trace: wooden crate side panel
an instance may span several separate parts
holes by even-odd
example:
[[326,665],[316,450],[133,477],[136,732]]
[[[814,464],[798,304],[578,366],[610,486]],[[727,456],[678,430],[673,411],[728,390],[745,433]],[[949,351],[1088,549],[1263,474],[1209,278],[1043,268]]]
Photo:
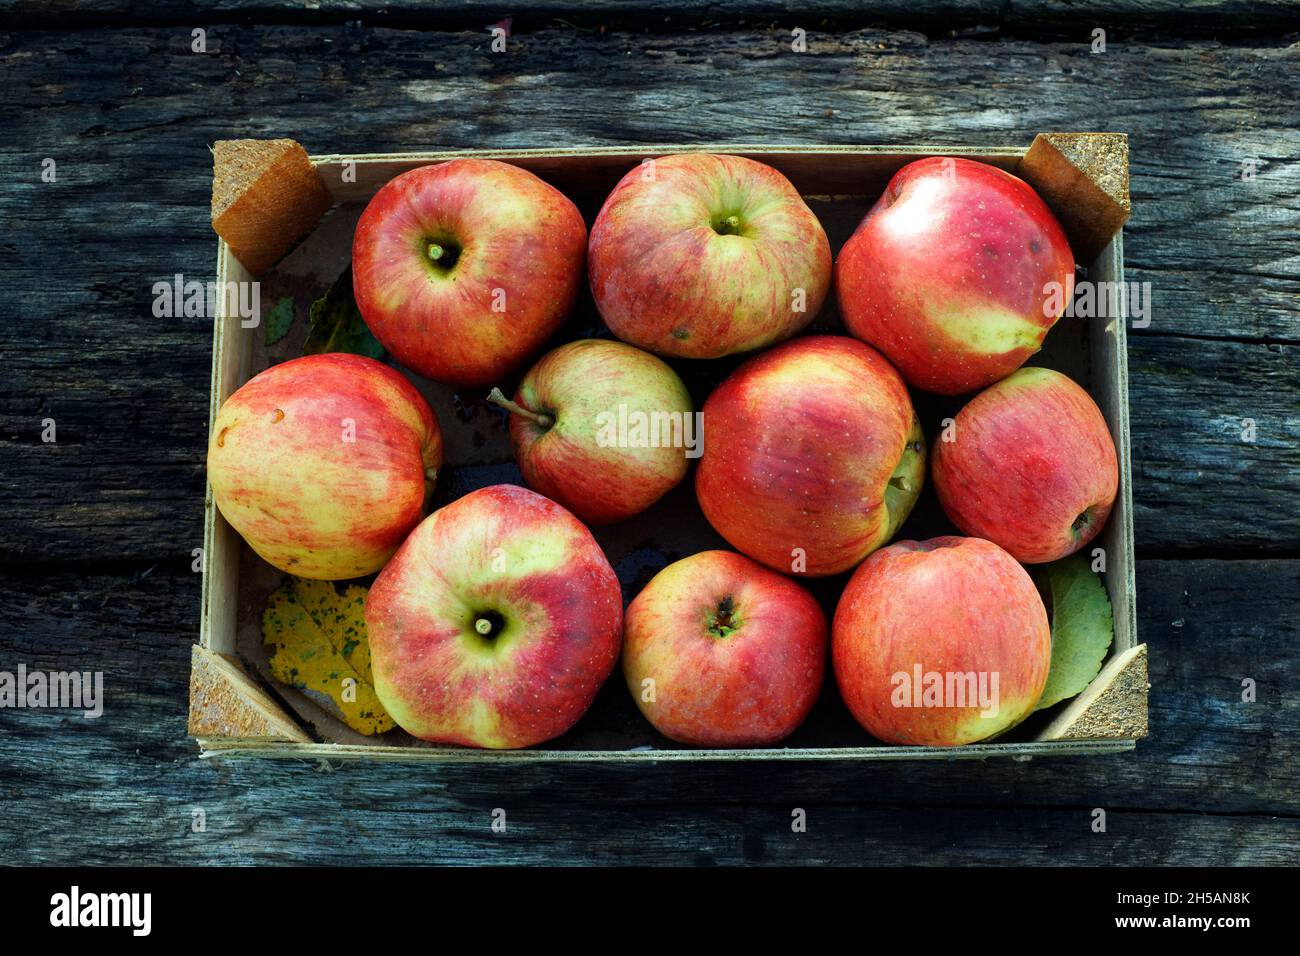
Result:
[[858,195],[879,190],[890,175],[908,162],[925,156],[944,155],[965,157],[1013,170],[1025,152],[1024,148],[1006,148],[830,146],[765,146],[749,144],[661,145],[638,150],[622,147],[552,150],[481,150],[425,151],[396,154],[314,155],[310,158],[336,202],[364,202],[394,176],[423,165],[468,157],[503,160],[530,170],[565,191],[566,179],[595,177],[607,180],[609,190],[630,168],[649,158],[687,152],[729,153],[758,159],[780,170],[802,194]]
[[[1091,349],[1101,373],[1094,376],[1093,395],[1107,420],[1117,452],[1119,471],[1119,491],[1100,544],[1106,555],[1106,584],[1115,615],[1115,638],[1113,653],[1123,653],[1138,644],[1135,593],[1135,566],[1126,337],[1127,309],[1125,296],[1120,294],[1108,304],[1108,318],[1088,319]],[[1109,288],[1120,289],[1124,282],[1122,231],[1089,269],[1088,277],[1091,282],[1110,284]]]
[[[214,500],[211,485],[207,482],[205,489],[204,557],[201,607],[200,644],[212,652],[234,654],[238,599],[239,561],[241,543],[239,537],[220,514]],[[261,329],[243,329],[239,316],[230,312],[225,296],[218,296],[214,327],[214,338],[209,427],[210,436],[221,404],[249,377],[253,336]],[[224,240],[219,240],[217,280],[223,290],[229,283],[252,282],[253,277],[230,251]]]
[[1133,750],[1133,740],[1112,739],[1002,744],[977,744],[947,748],[905,747],[723,749],[711,750],[564,751],[546,750],[485,751],[462,748],[385,747],[361,745],[320,744],[292,744],[264,741],[224,741],[199,739],[205,757],[297,759],[333,761],[362,759],[406,763],[440,763],[461,762],[511,764],[548,763],[627,763],[819,760],[823,761],[976,760],[995,758],[1029,759],[1039,757],[1102,754]]

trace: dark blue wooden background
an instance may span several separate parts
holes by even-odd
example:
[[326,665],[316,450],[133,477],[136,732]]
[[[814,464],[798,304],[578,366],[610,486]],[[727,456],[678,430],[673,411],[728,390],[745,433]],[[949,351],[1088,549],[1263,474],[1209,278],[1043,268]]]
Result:
[[[0,668],[104,670],[108,708],[98,721],[51,711],[0,711],[0,862],[627,863],[1295,863],[1300,857],[1300,398],[1300,15],[1283,2],[1002,2],[750,4],[552,0],[515,13],[506,52],[492,54],[486,28],[512,12],[500,5],[324,2],[313,12],[290,0],[0,2],[0,504]],[[200,761],[185,731],[189,646],[197,637],[200,578],[189,569],[201,532],[211,341],[208,320],[154,318],[151,285],[179,273],[207,280],[215,269],[215,241],[207,220],[214,139],[291,136],[315,152],[698,142],[1026,145],[1042,129],[1129,132],[1134,214],[1125,236],[1129,279],[1152,283],[1152,324],[1129,331],[1140,638],[1151,645],[1151,737],[1129,755],[1055,760],[853,765],[432,767]],[[807,833],[791,833],[792,809],[807,810]],[[507,810],[508,831],[492,832],[492,809]],[[45,418],[57,420],[57,443],[40,440]],[[793,29],[807,31],[807,53],[791,51]],[[1107,832],[1092,831],[1093,808],[1107,810]],[[41,182],[44,159],[56,160],[57,182]],[[206,53],[192,52],[194,28],[205,29]],[[194,809],[205,811],[206,831],[192,831]],[[1257,685],[1256,701],[1242,701],[1244,679]]]

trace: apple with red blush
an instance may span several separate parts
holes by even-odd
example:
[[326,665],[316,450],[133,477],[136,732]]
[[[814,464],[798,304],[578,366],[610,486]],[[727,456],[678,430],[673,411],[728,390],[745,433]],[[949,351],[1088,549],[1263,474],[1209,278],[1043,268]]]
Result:
[[998,167],[962,158],[932,157],[910,163],[898,171],[837,256],[834,283],[847,332],[880,350],[914,388],[949,395],[971,392],[1008,376],[1036,352],[1074,294],[1075,261],[1064,232],[1049,208],[1027,183]]
[[415,737],[434,742],[495,749],[522,748],[550,740],[568,731],[582,716],[617,663],[622,639],[623,606],[619,582],[602,550],[586,527],[563,507],[526,488],[498,484],[474,491],[437,510],[418,526],[377,578],[367,597],[365,611],[376,695],[397,724]]
[[746,361],[716,388],[703,407],[704,450],[696,472],[696,496],[707,519],[732,546],[770,568],[795,575],[824,576],[847,571],[893,536],[917,500],[925,475],[925,443],[904,382],[879,352],[860,342],[843,336],[811,336],[785,343]]
[[510,411],[509,431],[514,453],[527,484],[593,525],[619,521],[645,511],[684,478],[691,459],[698,456],[700,438],[690,395],[677,373],[658,357],[620,341],[585,339],[564,344],[543,356],[524,376],[511,400],[495,388],[488,399]]
[[400,373],[376,360],[352,354],[331,353],[305,356],[270,367],[249,380],[222,404],[213,425],[206,464],[213,497],[222,516],[264,560],[281,570],[304,578],[338,580],[371,574],[381,568],[423,516],[426,502],[442,463],[443,439],[436,417],[420,393]]
[[353,288],[360,313],[380,343],[403,365],[431,379],[460,386],[489,386],[518,368],[552,336],[572,309],[582,281],[587,236],[585,222],[575,205],[561,192],[523,168],[494,160],[466,158],[411,169],[388,182],[372,198],[355,228],[352,257]]
[[628,606],[625,619],[624,677],[639,709],[655,728],[674,741],[701,747],[771,746],[788,736],[803,722],[816,701],[823,680],[828,640],[828,623],[817,601],[799,584],[737,553],[715,550],[695,554],[663,568]]
[[620,339],[665,357],[708,359],[757,350],[792,337],[815,318],[829,290],[833,262],[828,240],[818,219],[786,177],[773,167],[741,156],[685,153],[654,158],[627,173],[607,198],[592,227],[588,261],[589,282],[596,305],[609,328]]
[[940,502],[952,522],[965,533],[992,540],[1023,563],[1051,563],[1077,551],[1098,536],[1111,511],[1119,488],[1118,456],[1106,420],[1089,393],[1067,376],[1051,369],[1031,367],[1022,369],[978,394],[957,413],[950,427],[933,448],[932,479]]
[[1047,682],[1053,644],[1046,609],[1029,574],[1006,551],[983,539],[948,536],[923,542],[901,541],[875,552],[854,571],[836,607],[832,627],[832,658],[836,680],[844,701],[857,721],[874,737],[887,743],[926,746],[956,746],[984,740],[1009,730],[1034,710]]

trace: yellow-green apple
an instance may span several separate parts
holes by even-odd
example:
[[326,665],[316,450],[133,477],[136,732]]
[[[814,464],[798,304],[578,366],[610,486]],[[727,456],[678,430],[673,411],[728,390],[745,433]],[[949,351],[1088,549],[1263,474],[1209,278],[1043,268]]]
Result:
[[565,344],[546,354],[523,378],[512,402],[495,388],[490,399],[512,412],[509,429],[514,451],[527,485],[563,505],[588,524],[616,522],[646,510],[684,477],[699,442],[690,396],[678,375],[659,358],[622,342],[587,339]]
[[1111,510],[1119,486],[1117,454],[1104,416],[1086,391],[1064,374],[1044,368],[1024,368],[978,394],[955,416],[946,439],[936,443],[931,471],[938,498],[948,516],[962,532],[992,540],[1025,564],[1055,561],[1080,549],[1099,533]]
[[688,358],[712,358],[759,349],[791,337],[814,318],[829,291],[832,258],[824,229],[790,182],[776,169],[740,156],[689,153],[656,158],[629,172],[610,194],[593,224],[589,248],[589,280],[595,301],[608,327],[621,339],[661,355]]
[[367,597],[365,611],[376,694],[398,725],[416,737],[436,742],[499,749],[528,747],[563,734],[579,720],[616,664],[621,644],[622,604],[620,585],[602,550],[584,525],[563,507],[518,485],[497,485],[474,491],[439,509],[418,526],[376,580]]
[[697,499],[710,523],[738,550],[772,568],[788,573],[822,576],[848,570],[892,537],[916,502],[924,477],[925,443],[905,385],[893,367],[874,349],[846,336],[812,336],[786,343],[745,362],[710,395],[703,408],[704,450],[696,474]]
[[960,395],[998,381],[1022,365],[1037,349],[1072,297],[1075,265],[1065,234],[1047,206],[1025,182],[993,166],[964,159],[934,157],[913,162],[899,170],[838,255],[835,270],[837,295],[847,331],[883,352],[912,386],[931,392]]
[[265,561],[282,570],[303,578],[338,580],[370,574],[381,568],[420,520],[442,460],[443,444],[438,422],[425,400],[400,373],[375,360],[352,354],[331,353],[305,356],[270,367],[247,382],[224,402],[215,420],[208,449],[208,474],[215,502],[227,521]]
[[784,739],[802,723],[816,701],[823,680],[829,628],[819,604],[800,585],[736,553],[716,550],[698,553],[669,565],[657,574],[626,609],[623,666],[626,681],[643,715],[665,736],[682,743],[705,747],[766,746]]
[[982,740],[1011,728],[1034,710],[1045,686],[1050,665],[1051,639],[1046,609],[1026,570],[998,546],[982,539],[949,536],[923,542],[900,541],[871,555],[852,575],[837,605],[832,624],[832,656],[835,675],[843,699],[858,722],[877,739],[891,743],[933,746],[954,746]]
[[407,171],[378,190],[359,220],[354,236],[352,265],[355,299],[365,322],[385,348],[404,365],[434,380],[465,386],[490,385],[519,366],[554,333],[572,307],[581,283],[586,241],[586,225],[574,204],[556,189],[523,168],[494,160],[460,159]]

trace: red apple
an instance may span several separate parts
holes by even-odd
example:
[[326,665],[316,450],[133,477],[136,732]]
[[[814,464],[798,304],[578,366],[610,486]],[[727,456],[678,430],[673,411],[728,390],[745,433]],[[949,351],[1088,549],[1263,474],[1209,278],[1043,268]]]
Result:
[[924,478],[925,443],[903,380],[877,351],[846,337],[820,336],[797,339],[745,362],[714,391],[704,405],[704,451],[696,475],[696,495],[708,520],[736,549],[774,569],[794,574],[827,575],[848,570],[892,537],[914,504]]
[[853,574],[837,606],[832,625],[832,655],[835,674],[843,699],[856,719],[872,736],[889,743],[949,747],[982,740],[1009,729],[1033,711],[1045,687],[1051,658],[1051,638],[1046,609],[1029,575],[1009,554],[986,540],[953,536],[921,542],[900,541],[871,555]]
[[662,734],[678,742],[705,747],[768,746],[786,737],[802,723],[816,701],[823,680],[828,636],[826,618],[817,602],[798,584],[738,554],[719,550],[698,553],[662,569],[630,604],[626,613],[623,670],[629,687],[642,713]]
[[215,502],[226,520],[264,560],[282,570],[304,578],[339,580],[370,574],[381,568],[419,521],[442,460],[442,437],[436,418],[424,399],[401,374],[375,360],[351,354],[333,353],[307,356],[276,365],[255,376],[226,400],[215,419],[208,452],[208,474]]
[[1099,533],[1109,514],[1118,490],[1117,452],[1103,415],[1087,392],[1065,375],[1045,368],[1024,368],[977,395],[958,413],[951,428],[951,439],[936,443],[931,471],[939,501],[954,524],[964,532],[991,540],[1025,563],[1052,562],[1079,550]]
[[417,528],[377,578],[367,597],[365,612],[376,694],[398,725],[416,737],[436,742],[491,748],[521,748],[549,740],[569,730],[585,712],[617,661],[621,644],[622,602],[619,583],[603,552],[584,525],[561,506],[525,488],[499,484],[473,492],[436,511]]
[[694,153],[658,157],[629,172],[608,197],[593,226],[589,252],[589,278],[594,299],[607,325],[621,339],[661,355],[689,358],[712,358],[758,349],[789,338],[813,320],[829,289],[832,262],[828,240],[816,217],[783,174],[766,165],[737,156]]
[[512,403],[495,389],[490,399],[511,411],[510,436],[516,457],[528,485],[559,503],[590,524],[612,523],[644,511],[685,477],[689,456],[694,456],[699,440],[691,399],[679,376],[659,358],[622,342],[588,339],[568,343],[546,354],[523,378]]
[[911,386],[943,394],[961,394],[993,383],[1018,368],[1036,352],[1072,297],[1075,265],[1065,234],[1047,207],[1028,184],[998,168],[970,160],[935,157],[912,162],[899,171],[838,255],[835,280],[840,307],[849,333],[882,350]]
[[352,263],[355,298],[365,322],[385,348],[404,365],[432,379],[458,385],[490,385],[521,365],[555,332],[573,306],[581,282],[586,240],[586,225],[574,204],[556,189],[524,169],[494,160],[459,159],[410,170],[394,178],[375,194],[355,228]]

